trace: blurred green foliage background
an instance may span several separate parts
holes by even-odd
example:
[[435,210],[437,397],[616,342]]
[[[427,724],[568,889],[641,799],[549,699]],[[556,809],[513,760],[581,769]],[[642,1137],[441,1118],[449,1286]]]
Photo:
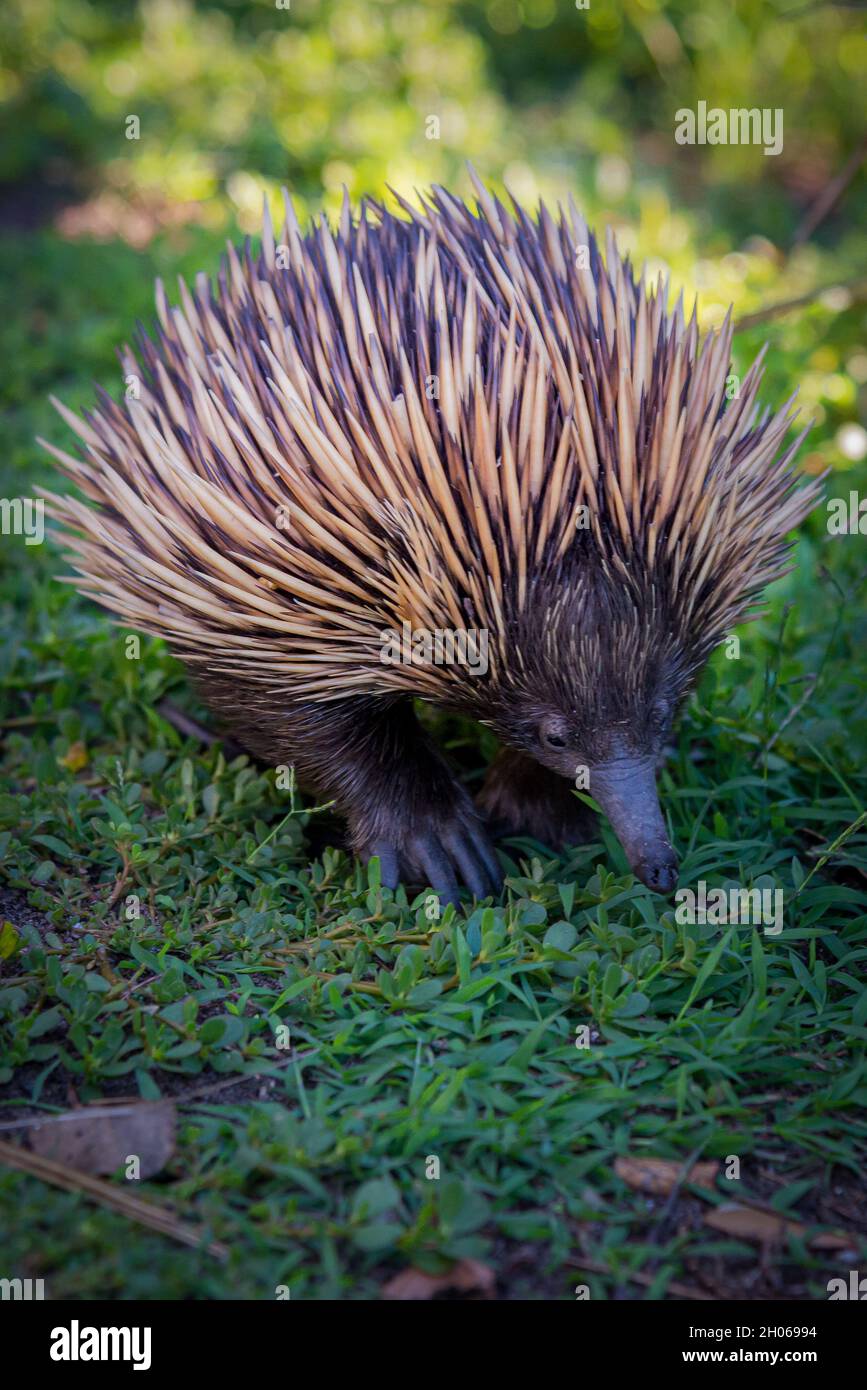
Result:
[[[6,243],[5,260],[21,286],[32,272],[58,292],[39,302],[54,314],[71,266],[57,243],[130,245],[147,254],[142,261],[104,250],[98,270],[74,257],[76,277],[99,274],[128,288],[111,291],[121,333],[129,332],[123,315],[148,314],[153,268],[211,262],[226,233],[257,230],[263,189],[275,202],[280,184],[289,185],[303,215],[336,210],[344,183],[353,197],[444,182],[467,194],[466,161],[525,201],[573,193],[593,224],[614,223],[623,247],[673,270],[675,287],[698,291],[703,324],[716,323],[732,300],[743,315],[774,301],[830,288],[802,331],[803,315],[775,321],[772,335],[795,369],[803,403],[828,430],[814,437],[809,467],[852,465],[867,448],[867,435],[835,432],[858,415],[857,398],[867,379],[867,356],[858,275],[865,262],[867,197],[862,173],[808,243],[790,248],[808,208],[857,150],[863,123],[860,83],[867,61],[867,32],[858,9],[794,0],[674,0],[592,0],[584,10],[571,0],[230,0],[195,5],[186,0],[5,0],[0,17],[0,228],[53,235],[45,242]],[[776,158],[754,145],[680,146],[673,140],[677,111],[703,100],[710,106],[763,106],[784,110],[784,149]],[[17,367],[6,389],[14,402],[41,384],[31,355],[43,330],[37,316],[34,342],[6,342]]]
[[[224,193],[246,211],[248,179],[287,180],[317,205],[322,183],[332,200],[343,181],[354,195],[392,183],[453,179],[467,157],[494,176],[509,170],[522,195],[564,181],[619,204],[651,189],[665,167],[696,204],[707,186],[718,191],[714,206],[751,221],[756,185],[762,185],[772,232],[785,230],[787,195],[808,194],[833,172],[862,128],[862,106],[855,98],[857,79],[867,65],[867,34],[858,11],[796,0],[678,1],[593,0],[585,11],[570,0],[255,0],[192,5],[189,1],[6,0],[0,32],[4,56],[0,90],[9,122],[0,168],[4,180],[50,170],[61,162],[129,192],[151,190],[168,199],[201,199]],[[672,140],[674,110],[702,99],[719,106],[750,104],[786,108],[786,150],[770,164],[754,147],[719,147],[676,160]],[[142,140],[126,142],[124,120],[132,111],[142,118]],[[425,118],[432,113],[442,118],[441,140],[426,139]]]

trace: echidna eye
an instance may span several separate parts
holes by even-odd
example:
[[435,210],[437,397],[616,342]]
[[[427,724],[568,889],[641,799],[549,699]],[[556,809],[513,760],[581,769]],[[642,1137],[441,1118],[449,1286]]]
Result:
[[542,743],[547,747],[554,749],[563,749],[568,747],[568,733],[561,720],[552,718],[543,722],[540,731]]

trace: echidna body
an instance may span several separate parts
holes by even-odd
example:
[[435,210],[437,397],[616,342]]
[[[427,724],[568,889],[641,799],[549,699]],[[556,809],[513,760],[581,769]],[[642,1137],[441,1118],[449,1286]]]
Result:
[[[480,897],[496,887],[500,871],[482,818],[414,717],[412,696],[422,697],[489,723],[507,747],[492,768],[480,803],[497,822],[551,842],[574,839],[583,813],[571,785],[586,787],[607,812],[637,876],[659,891],[674,886],[677,865],[657,801],[655,773],[673,717],[709,654],[786,565],[787,535],[815,502],[818,484],[795,486],[788,405],[772,415],[755,404],[762,371],[758,360],[729,401],[731,321],[700,342],[696,319],[668,309],[666,287],[637,284],[609,235],[605,262],[578,213],[510,213],[478,183],[476,213],[443,190],[398,217],[367,201],[354,221],[346,201],[336,233],[323,221],[304,236],[286,199],[286,225],[276,240],[267,213],[260,252],[230,250],[215,287],[202,275],[171,309],[158,285],[158,330],[121,355],[128,397],[119,405],[106,394],[83,422],[59,407],[85,445],[81,459],[50,449],[95,507],[48,495],[74,553],[78,587],[134,626],[163,636],[189,667],[205,697],[239,741],[270,763],[293,763],[302,783],[337,800],[361,856],[381,855],[384,883],[424,882],[453,899],[461,880]],[[468,644],[439,662],[418,634],[468,634]]]

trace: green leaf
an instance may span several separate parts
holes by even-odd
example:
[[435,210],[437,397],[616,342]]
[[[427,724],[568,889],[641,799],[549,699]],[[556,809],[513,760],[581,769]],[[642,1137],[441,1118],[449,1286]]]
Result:
[[163,1097],[160,1089],[153,1077],[146,1071],[142,1069],[136,1069],[135,1074],[136,1080],[139,1088],[139,1092],[143,1100],[159,1100]]
[[352,1221],[368,1220],[385,1212],[393,1210],[400,1202],[400,1193],[392,1180],[387,1177],[368,1180],[357,1190],[352,1206]]
[[[30,1040],[40,1037],[60,1026],[64,1021],[62,1012],[59,1008],[55,1007],[46,1010],[38,1015],[31,1024],[28,1035]],[[0,939],[2,939],[2,933],[0,933]]]
[[621,977],[621,968],[617,962],[611,962],[608,966],[603,977],[602,988],[603,997],[610,1000],[614,998],[620,985]]
[[863,1027],[867,1020],[867,986],[863,986],[853,1010],[852,1015],[852,1021],[856,1027]]
[[625,997],[622,1003],[618,1002],[615,1008],[615,1014],[618,1019],[631,1018],[639,1016],[648,1010],[650,1003],[648,996],[635,989],[631,994]]
[[22,939],[19,933],[12,923],[7,920],[0,925],[0,959],[10,959],[18,950]]
[[456,922],[453,928],[453,941],[460,984],[467,984],[471,978],[472,956],[460,926]]
[[719,943],[710,953],[699,970],[693,982],[689,995],[678,1015],[678,1021],[682,1018],[699,994],[705,982],[716,970],[720,960],[738,928],[732,925]]
[[578,930],[569,922],[557,922],[550,927],[543,938],[543,947],[549,947],[564,953],[569,952],[574,945],[578,938]]
[[767,968],[765,955],[760,934],[756,931],[752,934],[751,947],[753,984],[760,1001],[764,999],[766,993],[767,979]]
[[516,1050],[511,1059],[511,1066],[519,1071],[527,1071],[530,1061],[549,1026],[548,1020],[543,1020],[532,1028]]
[[567,919],[571,917],[573,909],[575,896],[576,886],[574,882],[566,884],[557,884],[558,892],[563,909],[564,915]]
[[418,1005],[427,1003],[438,997],[442,991],[442,982],[437,979],[429,979],[420,982],[412,989],[407,998],[407,1002],[412,1005]]
[[73,852],[65,842],[52,835],[47,834],[33,836],[33,841],[42,845],[58,854],[63,858],[70,859],[74,857]]
[[[813,977],[806,966],[797,954],[790,950],[789,957],[795,975],[798,981],[807,993],[815,1005],[817,1013],[822,1011],[824,992],[821,986],[824,980],[824,975],[818,980]],[[816,970],[818,975],[821,962],[817,962]]]
[[246,1025],[244,1020],[236,1016],[227,1014],[210,1018],[204,1022],[199,1030],[199,1040],[204,1045],[227,1047],[238,1040],[246,1034]]
[[388,1249],[396,1244],[401,1234],[399,1225],[386,1223],[374,1223],[358,1228],[353,1234],[353,1242],[359,1249],[370,1252],[377,1252]]
[[450,1078],[447,1085],[437,1096],[430,1107],[430,1114],[440,1115],[448,1112],[462,1089],[470,1069],[467,1066],[455,1072]]

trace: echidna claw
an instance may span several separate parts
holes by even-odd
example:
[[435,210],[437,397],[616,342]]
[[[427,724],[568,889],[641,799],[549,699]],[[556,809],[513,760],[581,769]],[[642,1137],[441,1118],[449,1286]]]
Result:
[[378,857],[380,861],[380,879],[382,886],[395,890],[398,886],[400,879],[399,855],[395,845],[387,841],[378,841],[371,846],[368,858]]
[[364,857],[380,857],[382,886],[396,888],[399,881],[428,884],[444,904],[459,904],[461,882],[478,899],[497,895],[502,884],[503,874],[483,824],[474,817],[456,816],[441,826],[432,826],[409,836],[404,840],[381,838],[371,844]]
[[484,832],[462,834],[450,828],[444,836],[444,843],[469,889],[479,899],[498,892],[502,877],[493,849],[487,842]]
[[433,833],[415,837],[410,843],[409,850],[412,859],[421,871],[429,885],[443,902],[451,902],[458,906],[460,899],[456,873],[443,847]]

